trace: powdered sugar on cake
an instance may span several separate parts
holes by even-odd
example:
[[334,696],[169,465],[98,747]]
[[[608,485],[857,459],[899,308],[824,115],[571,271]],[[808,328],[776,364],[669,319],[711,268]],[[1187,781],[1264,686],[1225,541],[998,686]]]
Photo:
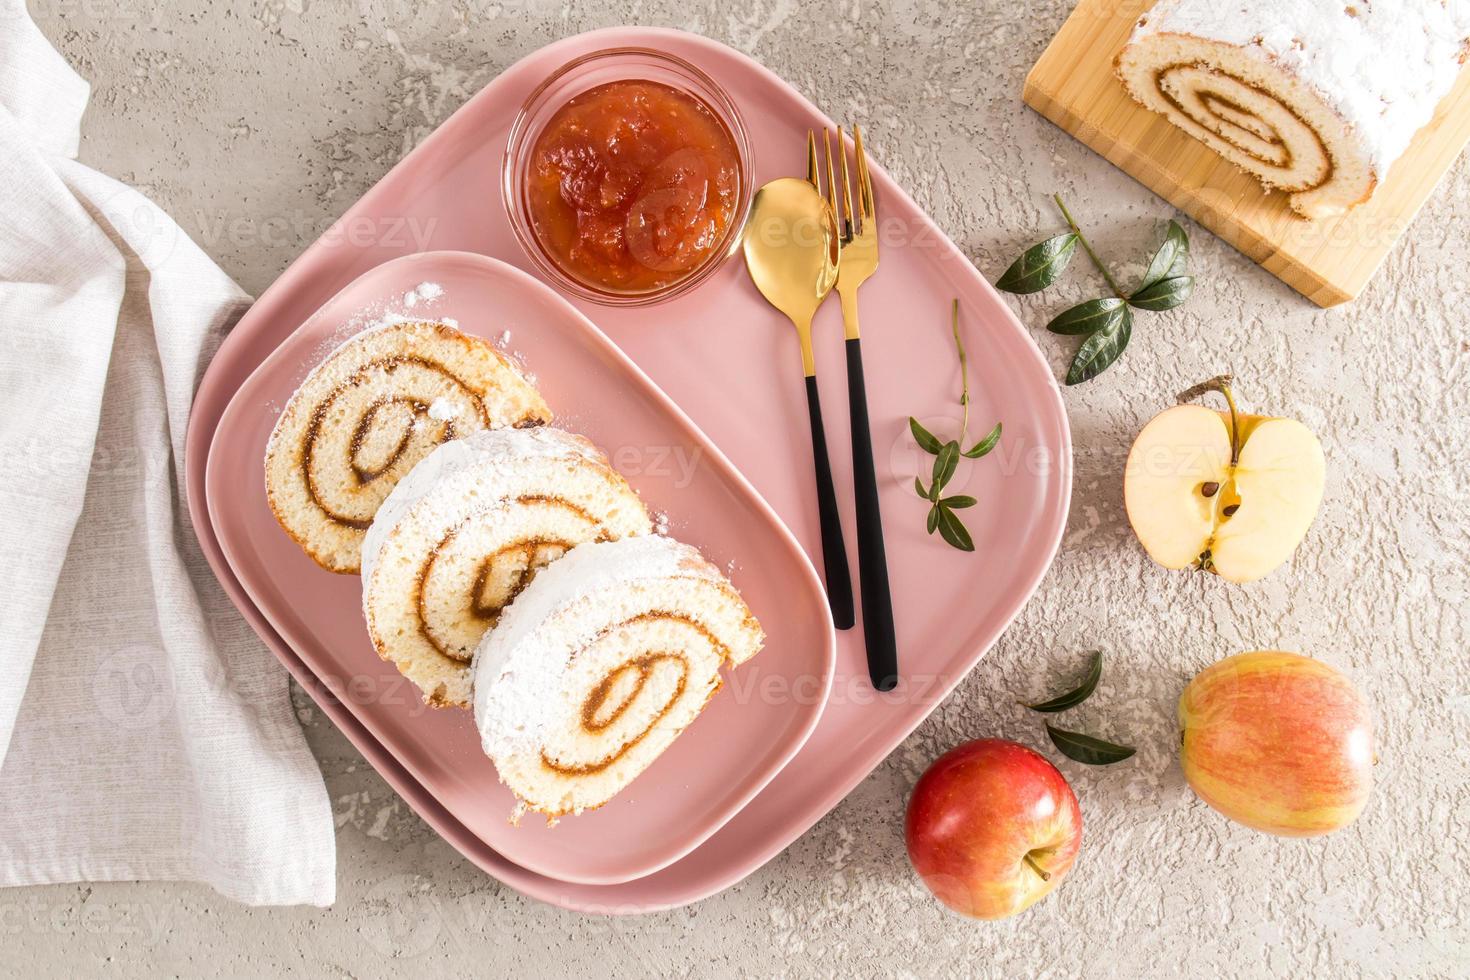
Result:
[[1326,5],[1319,0],[1209,0],[1163,0],[1147,13],[1140,34],[1162,32],[1194,36],[1236,45],[1282,67],[1311,87],[1355,130],[1380,179],[1407,148],[1415,133],[1431,120],[1437,104],[1455,84],[1470,35],[1470,4],[1462,0],[1344,0]]
[[480,431],[468,437],[444,442],[412,469],[394,488],[379,508],[364,538],[362,549],[362,575],[365,580],[371,577],[373,565],[385,537],[418,501],[440,485],[467,471],[512,470],[529,459],[580,456],[605,464],[601,451],[583,437],[550,426],[525,429],[501,429]]
[[458,417],[459,412],[455,405],[448,399],[442,397],[435,400],[430,406],[427,413],[429,418],[436,421],[446,421]]

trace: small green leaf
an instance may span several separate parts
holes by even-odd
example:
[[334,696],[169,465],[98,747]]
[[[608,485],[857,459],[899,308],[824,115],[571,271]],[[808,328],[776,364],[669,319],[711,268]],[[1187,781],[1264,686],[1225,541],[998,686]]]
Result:
[[931,535],[934,534],[939,525],[940,517],[940,508],[937,503],[930,507],[927,518],[927,533]]
[[919,446],[926,452],[937,455],[943,444],[922,426],[916,418],[910,417],[909,424],[912,435]]
[[1171,220],[1164,241],[1151,260],[1137,292],[1142,292],[1167,278],[1183,276],[1187,269],[1189,250],[1189,243],[1187,234],[1177,221]]
[[939,527],[940,533],[944,540],[961,551],[974,552],[974,544],[968,531],[958,517],[948,508],[941,504],[937,508],[939,512]]
[[1048,331],[1064,335],[1083,335],[1114,327],[1118,319],[1123,316],[1127,305],[1125,301],[1116,297],[1106,297],[1092,300],[1066,310],[1051,321],[1047,327]]
[[1006,271],[995,284],[999,290],[1016,294],[1027,294],[1040,291],[1055,282],[1062,274],[1074,253],[1079,240],[1075,233],[1064,233],[1028,248]]
[[925,488],[921,480],[917,477],[915,477],[915,489],[918,496],[924,499],[929,499],[930,494],[929,490]]
[[1112,743],[1083,734],[1058,729],[1048,724],[1046,730],[1054,745],[1065,755],[1072,760],[1089,765],[1108,765],[1125,760],[1135,754],[1135,748]]
[[975,506],[978,502],[975,497],[966,495],[956,495],[944,498],[941,503],[948,508],[953,509],[962,509]]
[[1064,381],[1069,386],[1086,382],[1094,378],[1113,364],[1126,348],[1130,339],[1133,320],[1131,310],[1126,310],[1113,329],[1101,330],[1089,336],[1079,349]]
[[944,444],[936,458],[932,474],[931,489],[931,499],[937,500],[940,492],[953,476],[956,470],[960,454],[959,444],[955,441],[951,441]]
[[1182,305],[1192,293],[1194,279],[1187,275],[1164,279],[1132,295],[1128,301],[1131,306],[1140,309],[1157,312],[1165,311]]
[[1081,704],[1094,692],[1101,676],[1103,656],[1101,651],[1095,651],[1087,674],[1080,686],[1069,692],[1042,702],[1023,705],[1038,712],[1051,713],[1063,711]]
[[997,423],[990,432],[969,450],[962,454],[967,458],[978,459],[986,455],[993,450],[998,443],[1002,429],[1001,423]]

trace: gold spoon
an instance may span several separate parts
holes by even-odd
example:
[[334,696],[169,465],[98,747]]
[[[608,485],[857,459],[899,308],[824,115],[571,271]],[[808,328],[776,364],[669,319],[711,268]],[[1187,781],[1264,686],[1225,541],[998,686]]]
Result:
[[742,240],[747,267],[754,282],[767,301],[789,318],[797,330],[806,385],[816,477],[825,577],[834,624],[841,630],[854,626],[854,604],[848,563],[823,426],[811,336],[812,317],[837,280],[840,241],[835,216],[827,202],[809,181],[782,177],[763,186],[755,195]]

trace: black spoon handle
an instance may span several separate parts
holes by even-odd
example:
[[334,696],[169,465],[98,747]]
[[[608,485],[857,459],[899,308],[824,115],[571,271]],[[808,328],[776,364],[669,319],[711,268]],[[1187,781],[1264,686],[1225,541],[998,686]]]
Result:
[[836,498],[822,417],[819,393],[815,376],[806,376],[806,382],[822,541],[823,563],[829,602],[835,626],[844,630],[854,627],[854,603],[848,561]]
[[897,685],[898,675],[895,629],[869,420],[860,340],[855,337],[845,341],[846,348],[859,559],[861,599],[868,665],[871,681],[878,691],[890,691]]

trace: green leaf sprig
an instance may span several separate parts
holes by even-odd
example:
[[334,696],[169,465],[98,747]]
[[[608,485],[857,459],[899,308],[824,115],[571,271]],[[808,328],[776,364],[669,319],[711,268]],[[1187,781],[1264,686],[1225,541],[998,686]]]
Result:
[[[1125,760],[1135,754],[1136,748],[1113,743],[1084,734],[1058,728],[1048,723],[1045,727],[1049,737],[1058,750],[1072,760],[1089,765],[1107,765]],[[1094,651],[1085,677],[1078,687],[1068,692],[1041,702],[1022,704],[1032,710],[1044,713],[1054,713],[1064,711],[1082,704],[1093,694],[1101,678],[1103,657],[1102,651]]]
[[1058,281],[1080,244],[1114,295],[1087,301],[1058,314],[1046,327],[1053,333],[1084,337],[1064,380],[1068,386],[1088,382],[1112,365],[1122,354],[1131,339],[1135,310],[1158,312],[1170,310],[1184,303],[1192,293],[1194,278],[1187,274],[1189,247],[1187,234],[1177,221],[1171,220],[1164,241],[1153,256],[1139,286],[1131,292],[1125,292],[1089,242],[1058,193],[1053,197],[1071,231],[1029,247],[996,282],[997,289],[1017,294],[1036,293]]
[[931,433],[914,417],[909,418],[910,430],[918,446],[925,452],[935,457],[929,487],[916,475],[914,484],[917,495],[930,503],[926,524],[927,533],[931,535],[937,531],[946,542],[957,549],[968,552],[975,551],[973,539],[957,512],[977,505],[976,497],[965,495],[944,496],[943,492],[957,471],[960,458],[979,459],[990,453],[998,443],[1003,428],[998,421],[987,435],[967,450],[961,448],[967,438],[970,409],[967,358],[959,330],[959,299],[954,299],[952,309],[952,332],[957,350],[962,378],[960,402],[962,409],[962,424],[959,438],[945,443]]

